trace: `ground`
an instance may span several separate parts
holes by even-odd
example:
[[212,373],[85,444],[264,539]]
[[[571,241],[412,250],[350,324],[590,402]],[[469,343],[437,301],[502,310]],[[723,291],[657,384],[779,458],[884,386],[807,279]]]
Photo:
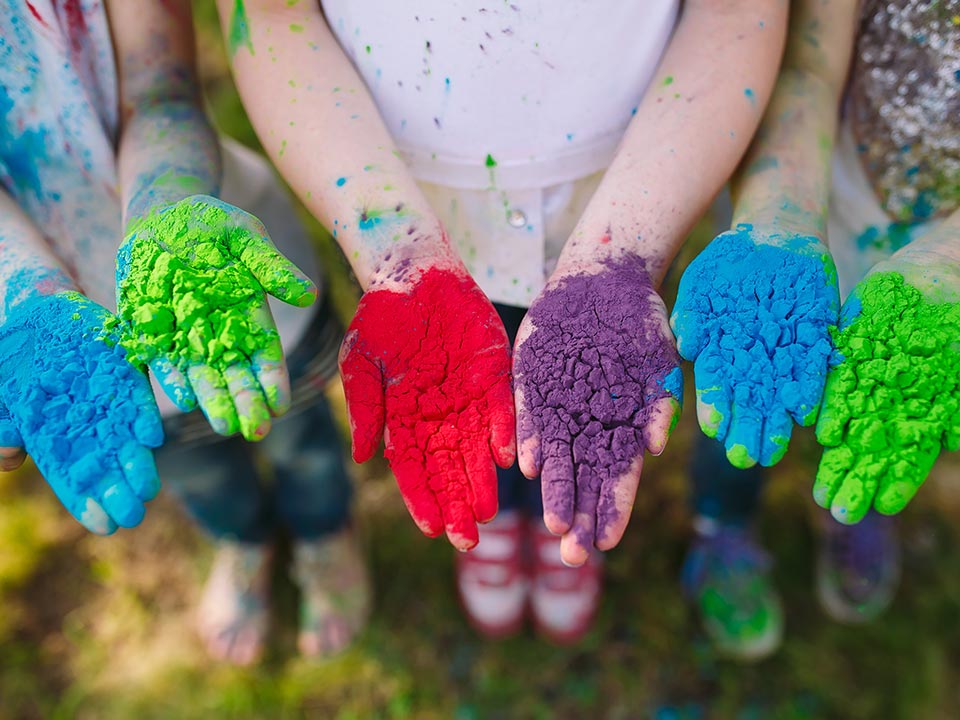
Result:
[[[768,476],[760,535],[776,560],[775,575],[787,608],[787,638],[775,658],[755,666],[741,666],[714,658],[681,594],[677,578],[690,531],[685,463],[696,428],[691,392],[686,413],[664,455],[648,461],[631,524],[622,545],[608,554],[606,598],[595,628],[578,648],[558,649],[527,634],[500,644],[479,639],[463,622],[453,593],[452,550],[443,540],[427,540],[414,528],[382,460],[354,469],[357,491],[356,524],[363,539],[376,586],[375,610],[369,627],[350,650],[335,660],[311,665],[295,656],[296,592],[279,569],[276,576],[275,640],[263,665],[251,670],[232,669],[206,660],[191,630],[191,613],[211,557],[210,547],[166,494],[153,503],[142,527],[107,538],[93,538],[72,521],[31,467],[0,478],[0,720],[16,718],[471,718],[924,718],[957,717],[960,712],[960,536],[955,529],[960,513],[958,458],[942,458],[931,480],[902,517],[905,573],[894,607],[879,623],[858,629],[829,623],[817,606],[812,587],[816,512],[810,493],[818,450],[810,432],[800,432],[785,460]],[[254,144],[226,70],[209,2],[197,2],[205,80],[213,114],[223,130]],[[332,270],[336,300],[346,315],[356,294],[330,241],[317,231],[318,248]],[[337,385],[329,393],[342,422],[342,396]]]

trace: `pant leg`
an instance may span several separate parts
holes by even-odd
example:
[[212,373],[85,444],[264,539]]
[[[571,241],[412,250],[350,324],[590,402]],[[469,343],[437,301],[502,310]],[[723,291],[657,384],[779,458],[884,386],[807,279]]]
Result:
[[230,539],[249,543],[266,541],[273,535],[273,525],[253,456],[242,438],[235,436],[196,444],[170,443],[159,449],[155,455],[160,477],[165,485],[183,504],[188,512],[206,532],[218,539]]
[[[517,462],[507,469],[497,467],[499,510],[518,510],[525,513],[530,517],[541,517],[543,512],[539,479],[529,481],[520,471]],[[495,303],[493,304],[504,324],[511,346],[515,343],[517,333],[522,320],[527,312],[526,308]]]
[[294,538],[301,540],[315,539],[343,528],[348,523],[352,488],[344,463],[342,444],[326,401],[321,395],[310,405],[276,420],[270,433],[259,445],[258,449],[266,454],[274,468],[275,480],[271,499],[278,522],[287,528]]
[[746,525],[754,514],[758,505],[764,478],[764,470],[758,465],[743,471],[734,467],[727,460],[722,444],[698,432],[690,466],[693,488],[692,502],[695,512],[724,524]]

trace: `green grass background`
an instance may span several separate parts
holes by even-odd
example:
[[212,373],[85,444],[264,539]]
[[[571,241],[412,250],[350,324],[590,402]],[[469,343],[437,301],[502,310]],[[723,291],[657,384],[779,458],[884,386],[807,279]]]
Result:
[[[882,621],[860,629],[839,626],[824,618],[813,595],[816,513],[809,494],[818,451],[810,432],[799,432],[786,459],[769,476],[759,531],[776,560],[774,574],[787,608],[787,642],[775,657],[758,665],[742,666],[715,658],[681,596],[677,578],[690,531],[685,466],[696,426],[691,402],[665,455],[648,461],[633,518],[623,544],[608,555],[605,601],[594,629],[579,647],[559,649],[526,634],[505,642],[487,642],[470,631],[460,615],[453,590],[452,551],[444,541],[423,538],[408,518],[384,463],[377,461],[353,470],[357,487],[356,524],[364,542],[375,584],[375,610],[368,628],[346,654],[324,663],[307,663],[294,652],[298,595],[283,573],[283,550],[275,579],[274,635],[265,662],[254,670],[239,670],[207,661],[192,632],[192,610],[211,559],[211,548],[167,496],[154,502],[142,527],[104,539],[85,534],[64,512],[32,468],[0,477],[0,718],[608,718],[952,718],[960,716],[960,544],[956,528],[960,466],[954,458],[942,459],[929,483],[902,518],[905,574],[895,605]],[[196,2],[201,63],[211,112],[222,131],[258,147],[229,77],[211,1]],[[330,273],[339,310],[348,316],[356,299],[356,290],[335,247],[314,221],[309,220]],[[329,393],[342,421],[342,399],[336,386]]]

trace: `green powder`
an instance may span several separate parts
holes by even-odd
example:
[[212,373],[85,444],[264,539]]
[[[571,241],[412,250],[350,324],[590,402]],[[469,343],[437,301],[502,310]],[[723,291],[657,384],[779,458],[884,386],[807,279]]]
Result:
[[235,55],[241,46],[245,46],[253,56],[254,52],[252,40],[250,36],[250,28],[243,0],[235,0],[234,8],[231,17],[229,32],[229,48],[231,56]]
[[[131,356],[144,363],[166,358],[185,376],[189,368],[211,368],[200,372],[200,383],[223,388],[222,373],[231,367],[283,360],[277,330],[264,327],[266,300],[263,290],[301,306],[313,300],[312,286],[308,280],[291,272],[289,263],[263,237],[242,227],[239,211],[227,205],[215,205],[201,201],[184,201],[143,220],[130,235],[118,257],[118,305],[120,318],[130,329],[122,343]],[[223,395],[205,408],[211,418],[227,417],[233,411],[230,396]],[[278,388],[263,388],[271,405],[277,401]],[[242,430],[247,421],[240,417]]]
[[960,304],[931,301],[901,277],[900,273],[876,273],[858,286],[856,296],[849,298],[844,312],[860,303],[860,310],[849,325],[835,333],[834,340],[843,361],[830,371],[816,437],[825,447],[813,494],[819,505],[830,508],[839,521],[852,523],[861,520],[873,503],[878,511],[889,514],[902,510],[926,478],[942,446],[954,451],[960,447],[960,422],[958,394],[960,384]]

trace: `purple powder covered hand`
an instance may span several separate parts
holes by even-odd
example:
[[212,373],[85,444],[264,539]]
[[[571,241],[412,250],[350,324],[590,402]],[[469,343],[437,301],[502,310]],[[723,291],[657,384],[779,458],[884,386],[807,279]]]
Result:
[[541,477],[546,527],[556,534],[562,534],[561,553],[564,563],[579,566],[588,558],[591,546],[607,551],[619,542],[626,527],[639,481],[645,449],[659,455],[678,419],[682,400],[680,361],[661,298],[654,289],[641,258],[630,255],[607,261],[595,274],[579,273],[552,280],[532,305],[519,331],[514,360],[520,469],[529,478]]

